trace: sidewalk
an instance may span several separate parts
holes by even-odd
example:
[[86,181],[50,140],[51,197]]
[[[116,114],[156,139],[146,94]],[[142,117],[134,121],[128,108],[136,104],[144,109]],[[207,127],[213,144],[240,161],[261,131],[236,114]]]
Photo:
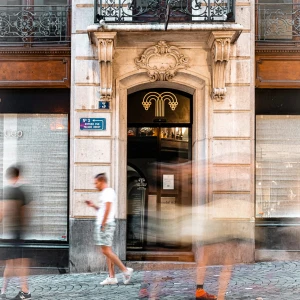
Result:
[[[125,300],[130,299],[194,299],[196,270],[167,270],[163,271],[135,271],[130,285],[123,285],[121,273],[117,275],[120,284],[111,286],[100,286],[99,282],[106,278],[107,274],[103,273],[48,275],[38,275],[30,276],[29,281],[32,297],[33,300],[68,300],[79,299],[84,300],[115,299]],[[253,300],[300,300],[300,261],[276,262],[258,263],[246,265],[236,265],[232,274],[231,280],[227,290],[226,300],[240,300],[244,299]],[[218,278],[221,268],[219,265],[214,267],[208,267],[205,285],[205,289],[210,293],[217,294],[218,288]],[[7,293],[7,299],[13,298],[17,293],[17,283],[14,278],[10,283]]]

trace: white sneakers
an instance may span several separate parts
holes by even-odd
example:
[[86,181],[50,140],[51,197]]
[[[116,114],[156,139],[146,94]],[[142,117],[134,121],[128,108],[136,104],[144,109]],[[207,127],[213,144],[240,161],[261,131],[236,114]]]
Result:
[[[127,268],[127,271],[123,273],[123,280],[124,284],[128,284],[130,281],[133,273],[133,269],[131,268]],[[117,278],[115,278],[107,277],[106,279],[101,282],[100,281],[100,285],[109,285],[118,284],[118,282]]]
[[107,277],[106,279],[101,282],[100,281],[100,285],[108,285],[117,284],[118,282],[117,278],[115,278]]
[[130,282],[132,274],[133,274],[133,269],[131,268],[127,268],[127,271],[123,273],[123,280],[124,284],[128,284]]

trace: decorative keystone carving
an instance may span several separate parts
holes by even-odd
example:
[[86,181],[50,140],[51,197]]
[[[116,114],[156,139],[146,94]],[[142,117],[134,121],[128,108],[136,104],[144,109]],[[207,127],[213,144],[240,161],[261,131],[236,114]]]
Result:
[[135,63],[139,69],[146,69],[151,82],[158,81],[168,81],[172,79],[176,74],[178,70],[187,68],[189,59],[182,54],[177,47],[168,45],[165,41],[159,41],[157,45],[147,48],[141,56],[140,58],[135,58]]
[[107,101],[111,100],[113,92],[113,60],[114,50],[115,44],[116,32],[95,32],[93,42],[97,45],[98,49],[98,56],[100,68],[100,97],[102,101]]
[[225,72],[227,64],[229,60],[230,52],[230,47],[232,39],[234,35],[234,32],[212,32],[209,38],[208,43],[211,48],[212,60],[212,98],[218,101],[223,100],[226,94],[225,79]]

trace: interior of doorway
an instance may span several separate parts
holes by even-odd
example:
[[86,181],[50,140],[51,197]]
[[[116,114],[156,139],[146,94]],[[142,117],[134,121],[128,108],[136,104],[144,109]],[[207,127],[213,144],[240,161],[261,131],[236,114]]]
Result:
[[170,260],[182,260],[189,261],[193,260],[191,252],[191,240],[182,236],[182,222],[188,222],[183,219],[191,207],[191,174],[190,170],[191,166],[191,128],[185,127],[169,127],[154,126],[150,127],[128,127],[127,160],[128,164],[127,171],[127,257],[144,259],[159,260],[166,257]]
[[192,96],[187,93],[175,90],[158,88],[139,91],[129,95],[127,102],[127,240],[127,259],[131,257],[143,259],[156,258],[160,261],[160,256],[167,255],[170,260],[192,260],[191,239],[183,235],[182,219],[187,215],[192,215],[187,211],[191,210],[192,204],[191,170],[192,154]]

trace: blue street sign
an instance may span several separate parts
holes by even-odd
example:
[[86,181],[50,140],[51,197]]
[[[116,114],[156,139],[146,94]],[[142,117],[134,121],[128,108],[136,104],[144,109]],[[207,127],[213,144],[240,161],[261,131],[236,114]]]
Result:
[[106,130],[106,118],[80,118],[80,130]]

